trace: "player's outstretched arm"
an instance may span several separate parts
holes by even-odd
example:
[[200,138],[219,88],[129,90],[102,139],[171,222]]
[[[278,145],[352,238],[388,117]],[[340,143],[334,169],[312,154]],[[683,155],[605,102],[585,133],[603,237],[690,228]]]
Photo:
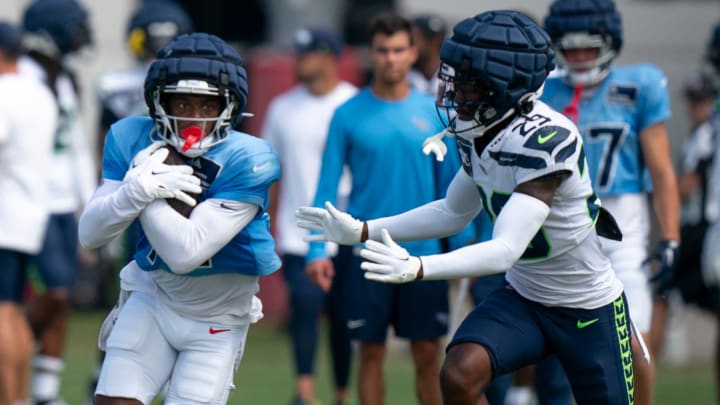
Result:
[[561,177],[536,180],[518,186],[496,219],[491,240],[461,248],[448,253],[418,257],[411,256],[401,247],[395,243],[387,232],[383,231],[383,243],[368,241],[360,256],[367,260],[360,266],[366,271],[365,278],[383,282],[402,283],[420,279],[437,280],[489,275],[507,270],[520,258],[548,216],[553,194],[561,181]]
[[482,203],[480,194],[474,181],[464,170],[460,169],[449,185],[444,199],[437,200],[397,215],[368,221],[368,239],[382,241],[381,230],[386,228],[395,241],[412,241],[447,237],[461,232],[481,211]]
[[[329,241],[345,245],[353,245],[359,243],[367,238],[367,229],[365,223],[344,212],[340,211],[329,202],[325,202],[325,208],[309,207],[300,207],[296,212],[296,223],[298,227],[312,231],[319,232],[308,235],[303,238],[306,242],[321,241]],[[362,234],[365,229],[365,235]]]

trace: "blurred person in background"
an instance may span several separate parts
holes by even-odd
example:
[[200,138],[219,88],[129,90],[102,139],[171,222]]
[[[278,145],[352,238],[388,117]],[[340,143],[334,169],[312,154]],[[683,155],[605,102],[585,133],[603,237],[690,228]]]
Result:
[[37,266],[45,291],[28,304],[28,314],[39,348],[33,361],[32,398],[38,404],[59,404],[60,375],[64,367],[63,354],[71,306],[70,292],[74,284],[78,263],[77,217],[92,193],[97,183],[95,166],[87,135],[82,127],[78,84],[72,66],[85,48],[91,44],[91,33],[87,9],[76,0],[36,0],[28,5],[23,15],[24,43],[28,50],[27,56],[20,60],[20,72],[44,82],[55,96],[59,110],[59,118],[54,140],[53,156],[50,160],[50,175],[48,179],[48,201],[51,214],[42,249],[37,258]]
[[[679,220],[679,198],[665,123],[671,116],[666,77],[661,70],[650,64],[610,67],[622,47],[623,35],[621,16],[612,0],[556,0],[551,5],[545,20],[545,28],[553,42],[559,63],[564,69],[564,74],[547,79],[542,99],[557,111],[561,111],[578,125],[583,137],[584,148],[593,185],[605,208],[616,218],[623,235],[622,242],[602,238],[603,251],[607,254],[618,277],[623,283],[633,324],[648,343],[651,321],[653,291],[662,295],[671,284],[680,241]],[[654,361],[640,339],[633,349],[635,376],[635,402],[641,405],[652,404],[654,377]],[[648,172],[652,185],[651,198],[660,233],[655,250],[648,256],[648,245],[650,241],[650,214],[647,177]],[[657,259],[661,265],[650,281],[650,259]]]
[[124,40],[136,64],[128,69],[107,72],[100,76],[97,86],[98,100],[100,104],[100,113],[98,130],[99,142],[98,156],[101,156],[104,137],[111,124],[120,119],[132,115],[147,114],[147,108],[143,96],[143,84],[149,65],[155,58],[157,51],[165,44],[178,35],[193,32],[193,25],[191,19],[184,9],[173,0],[145,0],[133,11],[127,23]]
[[[720,331],[720,248],[720,221],[717,221],[717,211],[715,216],[708,226],[702,248],[702,280],[709,293],[709,298],[706,308],[714,312],[717,320],[718,331]],[[720,89],[718,85],[720,81],[720,21],[713,27],[708,47],[706,71],[712,80],[716,90]],[[710,171],[708,194],[709,202],[716,210],[720,205],[720,164],[715,160]],[[720,156],[720,111],[717,104],[720,100],[717,100],[710,119],[710,123],[712,131],[712,140],[714,144],[714,157]],[[714,360],[716,396],[720,401],[720,333],[716,333]]]
[[[294,34],[295,57],[294,64],[297,85],[274,98],[269,105],[261,135],[275,147],[281,162],[283,179],[271,186],[271,202],[269,210],[272,228],[283,263],[283,271],[290,293],[290,332],[295,371],[295,396],[291,405],[311,405],[317,403],[314,373],[314,363],[318,338],[318,319],[323,311],[328,315],[329,335],[335,390],[335,405],[342,405],[348,398],[348,384],[352,354],[342,299],[342,280],[345,273],[342,264],[335,262],[334,267],[339,270],[330,284],[321,287],[311,282],[305,271],[305,258],[309,244],[302,239],[307,233],[296,227],[294,215],[296,208],[313,203],[330,120],[336,108],[357,93],[356,87],[339,78],[339,60],[343,45],[338,35],[324,28],[302,28]],[[338,194],[340,199],[347,200],[350,178],[346,175],[340,182]],[[337,245],[327,244],[328,256],[336,256]]]
[[412,68],[408,73],[407,77],[411,87],[418,91],[429,94],[434,97],[437,91],[439,82],[438,73],[440,65],[439,52],[448,30],[448,26],[445,20],[441,16],[433,14],[422,14],[414,16],[410,19],[413,25],[412,32],[414,42],[417,49],[417,58]]
[[47,205],[48,175],[53,168],[50,164],[54,136],[57,124],[57,106],[51,92],[39,81],[19,74],[18,61],[22,53],[20,28],[3,21],[0,24],[0,94],[6,95],[0,98],[0,197],[0,284],[0,403],[10,405],[31,405],[28,399],[33,348],[32,333],[22,306],[28,269],[33,256],[40,252],[49,214]]
[[687,342],[673,342],[672,347],[665,345],[665,335],[675,333],[670,336],[682,336],[682,331],[668,330],[669,327],[685,327],[671,321],[680,304],[673,292],[678,291],[685,302],[694,304],[715,314],[720,307],[717,298],[717,287],[709,287],[703,281],[701,267],[703,243],[708,226],[715,221],[717,214],[717,203],[712,197],[712,190],[717,186],[711,186],[710,179],[715,151],[715,141],[710,119],[717,94],[717,90],[712,78],[705,73],[698,73],[685,81],[683,88],[683,96],[687,104],[687,113],[690,123],[690,130],[687,137],[683,140],[683,151],[678,180],[678,186],[681,202],[681,239],[683,243],[680,248],[676,272],[673,282],[673,289],[666,295],[654,297],[652,333],[651,339],[653,350],[659,354],[666,346],[669,351],[681,353],[683,348],[674,346],[687,344]]
[[[333,208],[338,199],[338,185],[345,166],[349,166],[352,182],[347,211],[359,218],[370,218],[380,215],[390,215],[440,197],[459,167],[459,157],[453,143],[448,142],[448,159],[442,163],[422,154],[422,143],[425,138],[442,130],[431,97],[411,88],[407,80],[407,74],[416,58],[410,20],[395,14],[387,13],[374,16],[369,25],[369,55],[373,72],[372,82],[336,110],[331,121],[313,206]],[[415,391],[419,404],[441,404],[439,380],[440,338],[448,332],[448,290],[446,281],[418,282],[400,286],[387,285],[363,278],[357,246],[344,246],[339,249],[338,258],[348,262],[347,268],[335,270],[323,242],[311,243],[306,259],[308,275],[323,288],[327,290],[338,272],[347,272],[343,297],[348,313],[347,325],[352,339],[359,342],[358,394],[362,405],[376,405],[384,403],[385,383],[383,371],[388,329],[391,325],[397,337],[409,340],[415,372]],[[408,243],[409,250],[418,254],[441,252],[439,239]],[[319,235],[311,235],[309,239],[319,241]]]

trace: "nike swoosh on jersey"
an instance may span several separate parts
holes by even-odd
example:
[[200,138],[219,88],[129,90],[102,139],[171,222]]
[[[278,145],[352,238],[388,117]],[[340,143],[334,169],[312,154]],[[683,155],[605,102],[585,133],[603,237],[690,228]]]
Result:
[[599,321],[599,318],[595,318],[587,321],[584,321],[578,320],[576,325],[578,329],[582,329],[587,327]]
[[212,327],[209,328],[209,333],[214,335],[214,334],[226,332],[230,331],[231,330],[227,328],[223,329],[216,329]]
[[557,134],[557,130],[545,136],[543,136],[539,134],[537,138],[538,144],[543,144],[545,143]]

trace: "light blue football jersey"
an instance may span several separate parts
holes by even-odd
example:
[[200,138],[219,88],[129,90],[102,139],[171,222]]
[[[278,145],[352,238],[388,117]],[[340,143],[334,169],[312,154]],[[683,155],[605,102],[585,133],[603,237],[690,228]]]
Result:
[[[636,65],[611,68],[607,77],[596,88],[584,90],[579,106],[578,126],[581,132],[594,188],[599,197],[642,192],[651,188],[639,142],[639,134],[648,127],[667,120],[671,117],[669,96],[667,89],[667,81],[662,71],[649,63]],[[565,82],[561,76],[548,79],[541,99],[557,111],[562,111],[571,103],[574,89]]]
[[[395,215],[443,197],[448,185],[460,167],[456,146],[452,140],[447,141],[448,151],[444,162],[436,162],[434,157],[423,154],[422,147],[424,139],[444,129],[437,115],[432,97],[414,90],[403,100],[389,101],[378,98],[366,87],[336,110],[331,122],[318,185],[313,206],[324,207],[325,201],[336,202],[338,185],[344,165],[348,165],[352,178],[352,189],[348,201],[347,212],[356,218],[363,220]],[[413,255],[437,254],[441,249],[439,240],[426,240],[401,243]],[[308,261],[326,257],[323,243],[312,243],[307,257]],[[458,238],[467,243],[473,238],[472,230],[469,226]],[[452,247],[460,246],[464,243],[456,239],[449,241]]]
[[[225,141],[213,147],[200,157],[187,159],[187,164],[193,167],[196,175],[201,179],[203,191],[198,199],[198,203],[210,198],[232,200],[257,205],[260,209],[258,215],[224,247],[205,263],[187,275],[199,276],[223,273],[237,273],[254,276],[269,275],[281,266],[269,228],[269,218],[267,213],[270,185],[280,178],[279,158],[268,142],[244,133],[233,131]],[[123,119],[112,125],[106,138],[103,166],[103,179],[122,181],[135,155],[150,144],[154,123],[151,118],[135,116]],[[156,254],[143,232],[133,257],[144,271],[151,271],[159,269],[169,271],[168,265]]]

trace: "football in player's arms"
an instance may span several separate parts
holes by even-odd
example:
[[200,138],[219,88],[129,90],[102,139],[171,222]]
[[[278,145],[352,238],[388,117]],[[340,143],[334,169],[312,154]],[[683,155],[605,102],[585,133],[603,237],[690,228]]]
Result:
[[[182,155],[172,146],[169,145],[166,147],[169,151],[168,155],[164,163],[171,165],[183,165],[188,164],[187,158]],[[190,215],[194,207],[191,206],[176,198],[169,198],[167,201],[169,205],[184,217],[189,218]],[[197,200],[200,194],[188,193],[189,195]]]

